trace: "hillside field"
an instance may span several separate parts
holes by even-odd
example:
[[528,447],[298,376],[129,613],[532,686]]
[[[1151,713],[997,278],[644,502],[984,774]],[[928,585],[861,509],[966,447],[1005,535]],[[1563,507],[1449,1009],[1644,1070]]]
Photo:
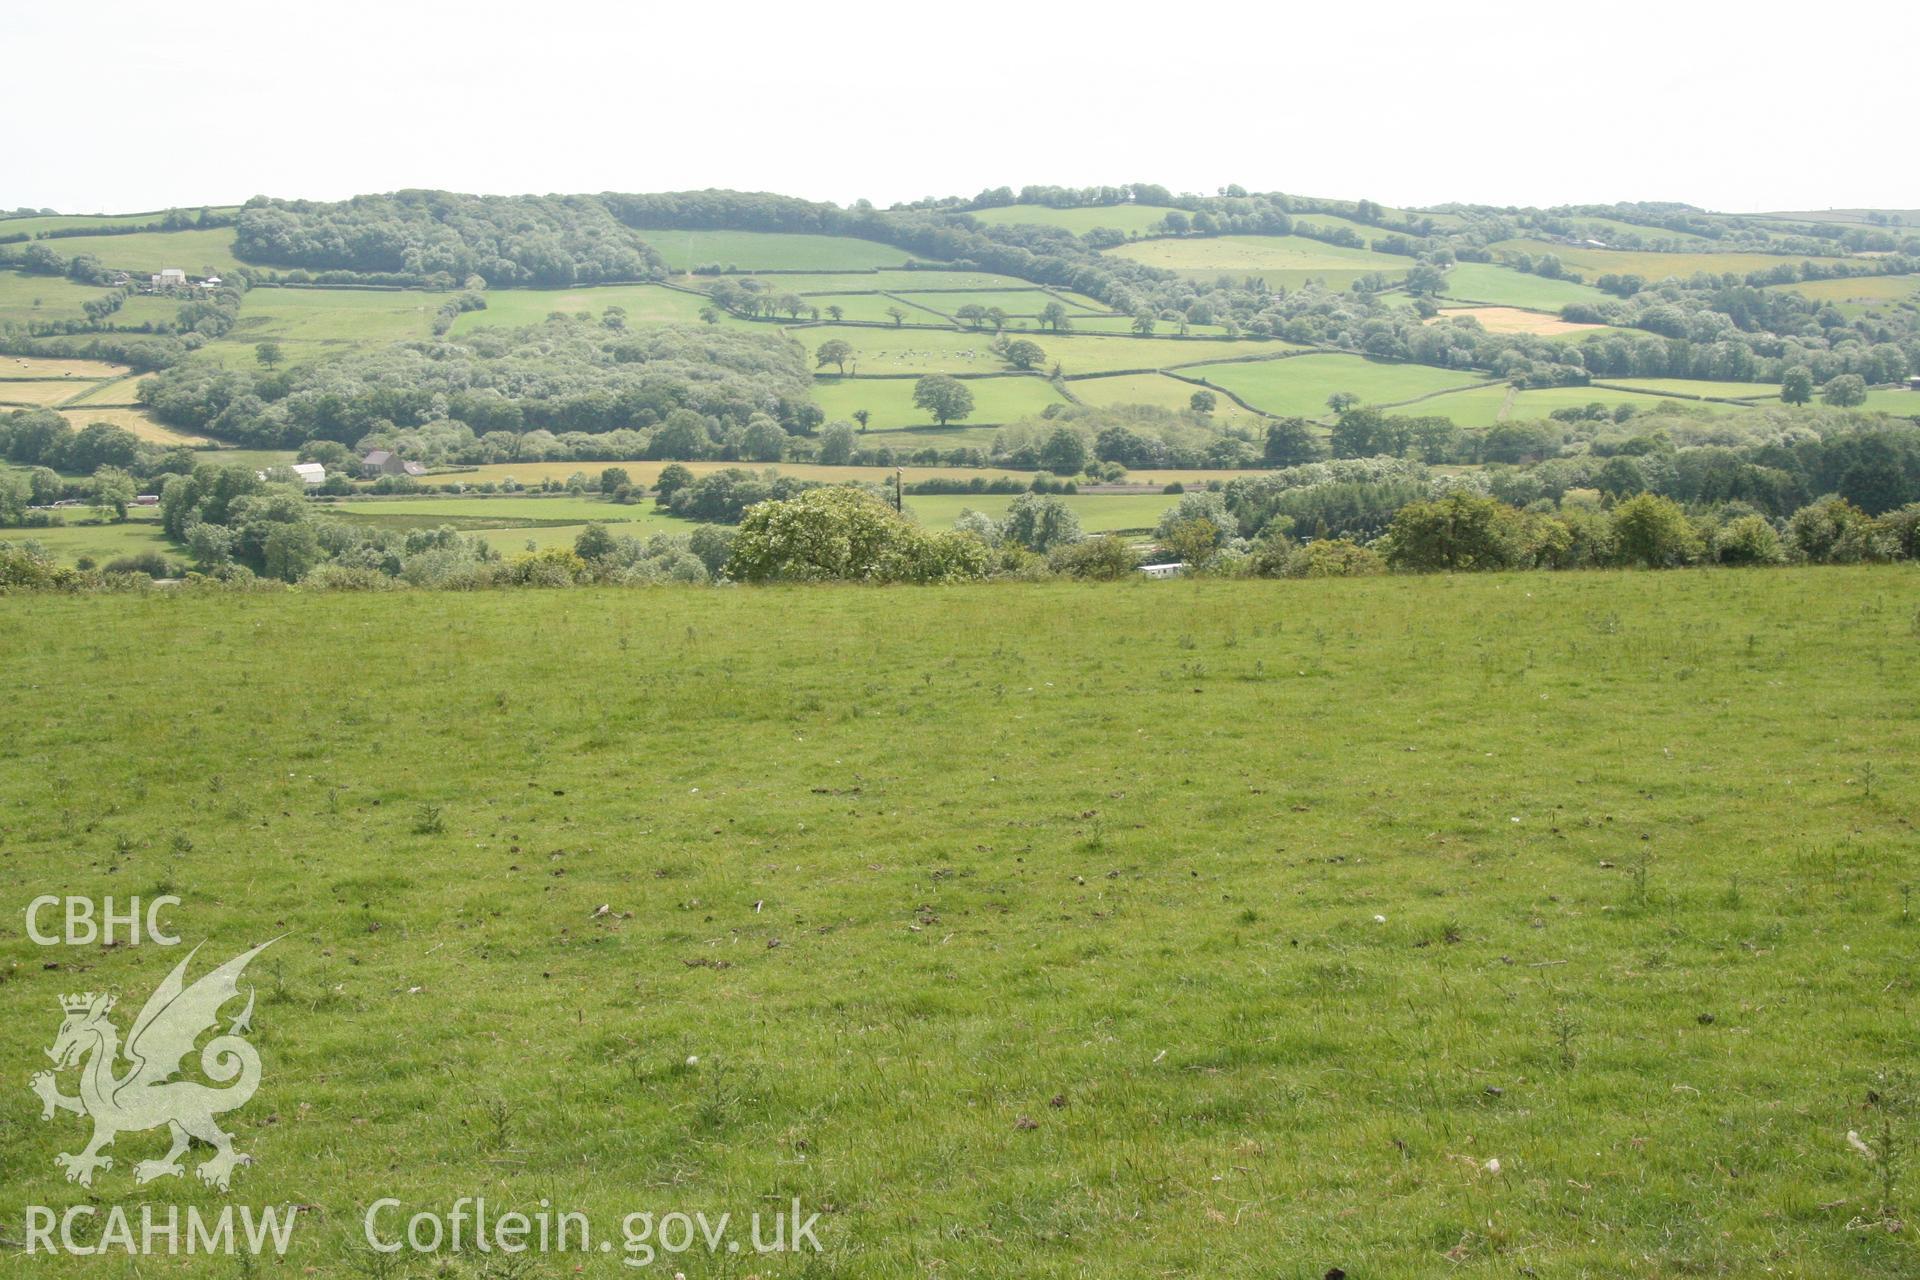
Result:
[[1301,236],[1225,235],[1155,239],[1122,245],[1108,252],[1155,267],[1176,271],[1191,278],[1210,279],[1221,274],[1261,278],[1271,287],[1298,287],[1312,280],[1324,280],[1331,289],[1344,289],[1362,275],[1378,273],[1391,278],[1406,274],[1414,259],[1337,245]]
[[1458,263],[1447,269],[1444,295],[1449,298],[1557,313],[1565,304],[1582,302],[1596,303],[1608,300],[1610,296],[1591,286],[1558,279],[1551,279],[1493,264]]
[[970,216],[987,225],[1029,224],[1061,228],[1080,235],[1097,228],[1109,228],[1134,235],[1147,233],[1173,210],[1163,207],[1132,204],[1062,208],[1018,204],[970,211]]
[[[311,1276],[630,1274],[614,1257],[556,1255],[517,1273],[474,1254],[390,1263],[362,1239],[363,1214],[381,1196],[444,1213],[458,1196],[485,1195],[494,1213],[552,1202],[616,1241],[626,1213],[817,1211],[822,1255],[755,1265],[757,1275],[1098,1277],[1790,1275],[1822,1280],[1913,1276],[1915,1233],[1880,1226],[1881,1183],[1846,1135],[1915,1134],[1910,1088],[1920,1043],[1916,726],[1915,574],[1903,567],[883,589],[593,590],[527,594],[20,597],[0,607],[11,694],[0,706],[0,800],[13,895],[178,895],[168,918],[203,968],[277,937],[248,975],[263,1082],[253,1104],[222,1119],[253,1163],[235,1173],[233,1201],[304,1206],[287,1258],[258,1272]],[[44,1122],[24,1080],[60,1026],[53,990],[118,992],[122,1027],[186,947],[36,948],[16,928],[1,941],[0,1055],[15,1068],[0,1139],[10,1189],[3,1234],[20,1239],[19,1203],[221,1204],[192,1178],[131,1183],[165,1137],[125,1132],[93,1191],[63,1181],[53,1157],[84,1142],[80,1117]],[[139,1262],[40,1257],[42,1276],[145,1275]],[[660,1259],[653,1273],[744,1276],[747,1268],[698,1252]]]
[[[1349,354],[1313,354],[1275,360],[1208,365],[1185,369],[1181,372],[1228,390],[1261,411],[1282,416],[1328,417],[1327,397],[1341,391],[1357,395],[1367,404],[1392,405],[1444,391],[1466,388],[1490,380],[1477,372],[1376,360]],[[1411,412],[1444,412],[1443,408],[1407,410]]]

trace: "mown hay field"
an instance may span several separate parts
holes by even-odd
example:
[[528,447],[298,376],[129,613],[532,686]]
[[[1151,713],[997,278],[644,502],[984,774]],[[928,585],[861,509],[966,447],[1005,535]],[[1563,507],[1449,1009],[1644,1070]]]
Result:
[[1377,272],[1390,278],[1404,275],[1414,260],[1371,250],[1339,246],[1300,236],[1227,236],[1166,238],[1129,243],[1108,251],[1114,255],[1201,279],[1224,275],[1262,278],[1271,286],[1299,287],[1311,280],[1324,280],[1331,288],[1342,289],[1360,276]]
[[987,225],[1007,225],[1022,224],[1055,227],[1082,234],[1097,228],[1109,228],[1131,234],[1145,234],[1175,210],[1162,207],[1133,204],[1060,208],[1037,205],[1016,204],[997,208],[968,211],[970,216]]

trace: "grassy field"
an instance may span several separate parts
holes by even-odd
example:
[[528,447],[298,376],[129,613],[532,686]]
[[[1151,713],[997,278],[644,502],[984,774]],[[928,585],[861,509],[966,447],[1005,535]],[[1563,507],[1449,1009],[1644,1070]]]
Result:
[[[1057,300],[1052,294],[1038,287],[1017,290],[955,292],[900,292],[900,296],[917,305],[950,317],[959,308],[973,304],[986,309],[998,308],[1010,316],[1034,317],[1050,302]],[[1067,307],[1071,313],[1085,309],[1077,304]]]
[[1622,386],[1641,390],[1665,392],[1686,396],[1743,399],[1778,399],[1780,384],[1764,382],[1733,382],[1672,378],[1606,378],[1605,382],[1611,386]]
[[1904,389],[1881,389],[1869,391],[1864,408],[1909,417],[1920,417],[1920,394]]
[[[932,416],[912,403],[916,380],[900,378],[892,379],[821,377],[813,381],[814,399],[823,407],[828,421],[851,421],[854,410],[865,409],[871,414],[870,428],[933,426]],[[963,422],[979,424],[1000,424],[1039,414],[1047,405],[1066,403],[1049,381],[1036,375],[965,379],[965,385],[974,397],[974,411]]]
[[919,304],[905,298],[882,293],[850,293],[846,294],[814,294],[802,295],[810,306],[818,308],[825,319],[833,319],[829,307],[839,307],[842,319],[880,324],[893,324],[895,318],[889,313],[896,309],[903,312],[907,321],[916,324],[948,324],[952,319],[936,310],[937,302],[932,306]]
[[849,237],[788,233],[719,230],[640,229],[640,233],[661,255],[673,270],[685,272],[710,263],[746,271],[763,270],[828,271],[899,267],[915,255],[888,244]]
[[[153,226],[165,220],[167,210],[140,213],[107,215],[42,215],[0,219],[0,235],[24,234],[33,235],[52,230],[87,230]],[[84,237],[58,237],[48,242],[57,252],[77,240],[90,244]],[[238,206],[210,207],[210,213],[225,214],[236,212]],[[93,250],[76,248],[67,253],[67,257]],[[189,211],[198,214],[198,206]]]
[[1404,274],[1413,262],[1408,258],[1333,245],[1301,236],[1230,236],[1159,239],[1118,246],[1109,253],[1196,278],[1211,278],[1223,274],[1239,277],[1259,277],[1272,286],[1297,287],[1311,280],[1323,280],[1332,288],[1343,289],[1360,276],[1376,272],[1393,279]]
[[[994,335],[990,332],[829,325],[801,326],[789,330],[811,352],[830,339],[843,339],[852,345],[856,355],[848,364],[848,373],[864,374],[984,373],[1006,371],[1011,367],[988,349]],[[1109,371],[1148,369],[1301,349],[1285,342],[1081,334],[1070,331],[1064,334],[1040,333],[1027,335],[1045,350],[1044,370],[1059,364],[1068,375]]]
[[[60,321],[84,319],[83,303],[102,296],[106,291],[94,286],[82,285],[61,276],[34,275],[16,271],[0,271],[0,322],[10,322],[24,327],[33,321]],[[0,356],[0,369],[16,357]]]
[[1913,299],[1920,295],[1920,275],[1889,275],[1820,280],[1767,287],[1793,292],[1809,298],[1838,303],[1856,303],[1874,305]]
[[1323,417],[1328,415],[1327,398],[1337,392],[1349,392],[1372,404],[1390,404],[1486,381],[1480,373],[1382,361],[1347,354],[1324,354],[1258,362],[1210,365],[1181,371],[1227,389],[1258,409],[1281,416]]
[[167,267],[179,267],[192,276],[231,272],[241,265],[233,255],[234,231],[230,228],[157,232],[143,232],[50,242],[69,254],[92,253],[107,267],[150,276]]
[[1492,264],[1458,263],[1448,269],[1445,295],[1452,298],[1556,313],[1568,303],[1607,301],[1610,296],[1591,286],[1547,278]]
[[[227,337],[230,342],[256,343],[267,338],[280,342],[291,357],[298,351],[367,344],[378,344],[430,337],[436,312],[447,299],[447,294],[410,290],[259,288],[247,292],[237,324]],[[501,294],[489,293],[489,301]]]
[[0,379],[0,404],[11,408],[52,406],[78,395],[91,388],[91,383],[75,380]]
[[55,528],[0,529],[0,540],[18,543],[37,543],[62,563],[71,565],[86,557],[102,566],[117,558],[149,552],[157,552],[170,558],[184,559],[183,550],[165,536],[155,512],[147,509],[133,511],[126,522],[110,524],[95,523],[90,511],[85,507],[64,509],[60,514],[67,523]]
[[1746,410],[1739,404],[1678,400],[1665,396],[1646,395],[1609,390],[1601,387],[1579,386],[1524,390],[1519,392],[1509,417],[1518,419],[1547,417],[1554,409],[1584,407],[1594,402],[1613,407],[1626,402],[1632,404],[1641,412],[1657,412],[1663,408],[1716,413],[1738,413]]
[[[1141,404],[1184,411],[1190,407],[1191,398],[1200,388],[1179,379],[1162,374],[1080,378],[1068,382],[1068,390],[1077,399],[1087,404],[1101,407],[1125,404]],[[1258,418],[1230,400],[1216,395],[1216,409],[1212,416],[1214,421],[1222,425],[1251,423]]]
[[[1068,495],[1061,499],[1079,518],[1084,531],[1091,533],[1152,530],[1161,514],[1178,502],[1178,495],[1146,494],[1102,494],[1098,495]],[[932,528],[949,528],[964,510],[971,509],[999,518],[1005,515],[1014,498],[1004,495],[907,495],[906,508],[926,526]]]
[[[555,311],[572,315],[585,311],[597,319],[610,305],[625,308],[630,326],[652,323],[703,324],[699,314],[707,304],[706,299],[681,290],[652,285],[621,285],[559,290],[525,289],[491,290],[486,295],[488,306],[483,310],[467,312],[457,317],[452,331],[456,336],[482,326],[518,327],[540,323]],[[738,327],[749,323],[723,315],[721,324]]]
[[[1911,816],[1920,804],[1911,568],[932,589],[583,591],[539,595],[20,598],[0,611],[12,685],[0,710],[11,910],[37,895],[178,895],[168,919],[207,967],[278,936],[249,973],[261,1092],[223,1122],[254,1162],[236,1173],[234,1202],[307,1205],[282,1271],[327,1279],[434,1272],[434,1263],[374,1256],[360,1230],[377,1197],[445,1213],[457,1196],[485,1194],[494,1213],[552,1202],[616,1241],[627,1212],[818,1211],[822,1257],[753,1263],[760,1274],[1018,1277],[1428,1275],[1911,1277],[1914,1233],[1882,1229],[1876,1169],[1845,1138],[1914,1140],[1909,1081],[1920,1048]],[[23,1081],[55,1036],[63,991],[117,991],[122,1029],[185,948],[35,948],[16,927],[0,943],[0,1058],[16,1071],[0,1142],[15,1203],[223,1204],[189,1177],[133,1189],[130,1166],[164,1150],[157,1134],[124,1133],[92,1192],[65,1182],[52,1159],[83,1141],[78,1117],[44,1123]],[[517,1274],[625,1274],[615,1257],[549,1256]],[[146,1274],[143,1264],[41,1258],[36,1275]],[[746,1275],[705,1252],[661,1259],[659,1274]],[[467,1253],[447,1273],[516,1274]],[[1887,1208],[1911,1224],[1919,1207],[1904,1184]]]
[[137,389],[143,375],[131,375],[107,379],[92,383],[86,392],[71,399],[67,403],[73,406],[127,406],[137,403]]
[[1685,279],[1697,272],[1743,275],[1785,264],[1798,265],[1805,257],[1744,252],[1666,252],[1594,249],[1531,239],[1496,241],[1488,247],[1498,253],[1526,253],[1536,257],[1553,253],[1567,266],[1592,279],[1606,273],[1639,274],[1653,284],[1672,275]]
[[[1017,289],[1033,287],[1032,282],[1020,278],[979,271],[954,271],[939,269],[894,270],[881,269],[864,271],[847,270],[836,272],[787,272],[759,277],[760,283],[773,291],[805,294],[827,292],[977,290]],[[713,282],[700,278],[693,281],[694,287],[702,287]]]
[[1022,224],[1055,227],[1082,234],[1097,228],[1110,228],[1130,234],[1145,234],[1171,211],[1167,208],[1133,204],[1056,209],[1048,206],[1015,204],[998,208],[968,211],[973,218],[988,225],[1007,225]]

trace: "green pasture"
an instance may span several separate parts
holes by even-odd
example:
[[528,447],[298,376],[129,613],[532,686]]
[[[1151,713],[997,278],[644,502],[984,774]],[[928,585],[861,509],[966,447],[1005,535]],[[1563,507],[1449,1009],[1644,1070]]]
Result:
[[[803,294],[825,292],[985,290],[1032,288],[1032,282],[1015,277],[980,271],[929,269],[785,273],[755,277],[763,287],[774,292],[795,292]],[[694,281],[695,287],[704,287],[712,281],[700,277]],[[746,277],[729,277],[738,284]]]
[[1798,265],[1805,256],[1777,255],[1741,251],[1664,253],[1648,250],[1614,250],[1589,248],[1523,238],[1493,242],[1489,247],[1497,253],[1527,253],[1536,258],[1550,253],[1558,257],[1564,265],[1581,273],[1590,281],[1603,274],[1638,274],[1652,284],[1671,276],[1687,279],[1697,272],[1740,275],[1767,270],[1782,264]]
[[34,321],[64,321],[84,319],[83,303],[105,295],[106,291],[98,287],[79,284],[62,276],[35,275],[17,271],[0,271],[0,322],[10,322],[24,327]]
[[1666,392],[1678,395],[1703,398],[1736,399],[1777,399],[1780,392],[1780,384],[1763,382],[1740,382],[1671,378],[1603,378],[1605,384],[1653,392]]
[[72,565],[83,558],[90,558],[101,568],[114,559],[154,551],[175,559],[184,558],[184,550],[167,538],[151,508],[133,511],[127,521],[116,523],[96,523],[88,507],[63,509],[59,514],[67,523],[55,528],[0,528],[0,542],[37,543],[64,565]]
[[1489,427],[1510,417],[1518,403],[1518,392],[1502,382],[1444,394],[1392,411],[1397,414],[1409,416],[1438,416],[1447,418],[1459,427],[1468,429]]
[[1878,389],[1869,391],[1864,408],[1905,417],[1920,417],[1920,393],[1905,389]]
[[[1181,370],[1187,376],[1200,378],[1231,391],[1256,408],[1275,415],[1318,418],[1330,415],[1326,400],[1336,392],[1350,392],[1371,405],[1389,405],[1440,392],[1467,387],[1486,380],[1482,374],[1411,364],[1400,364],[1337,352],[1239,364],[1217,364]],[[1423,405],[1402,410],[1406,413],[1440,412]]]
[[1611,408],[1630,403],[1641,413],[1721,414],[1746,412],[1746,406],[1737,403],[1711,402],[1612,390],[1604,387],[1570,386],[1523,390],[1518,393],[1508,418],[1518,420],[1548,417],[1554,409],[1583,407],[1597,402]]
[[[38,236],[45,231],[62,230],[86,231],[95,230],[107,231],[123,227],[145,227],[157,225],[165,219],[167,210],[117,215],[40,215],[12,218],[0,218],[0,236],[24,233],[30,236]],[[94,242],[84,236],[61,236],[47,241],[49,245],[69,257],[85,252],[94,252],[92,248],[76,248],[68,252],[62,247],[75,240],[90,245]],[[236,213],[238,206],[230,207],[213,207],[209,211],[216,214]],[[196,215],[201,208],[194,206],[186,211]]]
[[884,243],[848,237],[794,233],[721,230],[638,229],[674,271],[686,272],[711,263],[744,271],[771,270],[825,271],[899,267],[914,256],[906,251]]
[[[931,415],[912,403],[917,379],[821,376],[813,380],[813,397],[826,413],[827,421],[852,421],[852,412],[863,408],[871,414],[869,428],[883,429],[934,425]],[[1065,403],[1048,379],[1033,375],[967,378],[963,382],[974,398],[974,410],[962,424],[1000,424],[1039,414],[1047,405]]]
[[[1145,374],[1079,378],[1068,381],[1067,389],[1078,401],[1098,407],[1138,404],[1173,410],[1189,410],[1192,395],[1203,389],[1167,374]],[[1214,421],[1222,426],[1253,423],[1258,419],[1227,398],[1216,394],[1216,408],[1212,415]]]
[[[656,1259],[659,1275],[1074,1277],[1793,1276],[1813,1280],[1903,1280],[1916,1272],[1915,1189],[1854,1148],[1909,1150],[1920,994],[1915,978],[1920,730],[1911,566],[968,587],[24,597],[0,607],[9,911],[41,896],[179,898],[166,917],[187,945],[37,948],[15,927],[0,942],[0,1059],[16,1068],[0,1149],[16,1205],[301,1205],[285,1260],[166,1263],[160,1272],[314,1276],[626,1274],[621,1254],[383,1256],[363,1236],[377,1198],[444,1215],[460,1196],[486,1195],[489,1212],[579,1211],[617,1250],[628,1213],[817,1212],[822,1255],[745,1261],[698,1252]],[[116,992],[120,1029],[193,944],[192,977],[272,937],[248,974],[260,1093],[220,1120],[250,1159],[223,1197],[184,1177],[135,1187],[133,1166],[166,1150],[162,1134],[123,1131],[93,1188],[68,1183],[53,1160],[85,1143],[82,1117],[43,1119],[24,1077],[49,1063],[65,992]],[[33,1259],[35,1275],[134,1277],[157,1268],[116,1257]]]
[[[1059,300],[1045,290],[1035,287],[1021,290],[922,293],[899,291],[900,296],[916,304],[949,317],[960,307],[974,305],[987,309],[998,308],[1010,316],[1035,317],[1048,303]],[[1071,312],[1083,309],[1077,304],[1064,304]]]
[[1146,234],[1172,210],[1161,207],[1130,204],[1055,209],[1049,206],[1016,204],[997,208],[968,211],[970,216],[987,225],[1035,225],[1061,228],[1081,235],[1096,228],[1109,228],[1133,235]]
[[[827,309],[834,305],[842,309],[842,319],[882,324],[894,324],[894,317],[888,311],[896,309],[904,313],[907,322],[915,324],[948,324],[950,318],[937,311],[939,295],[931,295],[927,305],[918,304],[911,300],[882,293],[852,293],[848,294],[813,294],[803,295],[808,305],[819,309],[824,318],[831,319]],[[805,339],[807,330],[795,330],[796,336]]]
[[1920,276],[1910,274],[1852,277],[1811,281],[1767,287],[1793,292],[1809,298],[1827,302],[1875,305],[1920,298]]
[[[626,310],[629,326],[658,323],[703,324],[700,313],[708,304],[707,299],[692,293],[656,285],[611,285],[565,289],[499,289],[486,292],[487,308],[464,313],[457,317],[451,332],[457,336],[482,326],[521,327],[540,323],[555,312],[571,315],[586,312],[598,320],[608,307],[618,306]],[[721,324],[736,325],[747,323],[724,315]]]
[[1450,298],[1553,312],[1570,303],[1610,301],[1610,296],[1591,286],[1547,278],[1496,265],[1462,262],[1448,268],[1444,295]]
[[233,254],[234,234],[232,227],[173,231],[152,231],[49,242],[63,251],[72,245],[71,254],[86,252],[95,256],[107,267],[126,271],[136,276],[155,274],[168,267],[178,267],[192,277],[233,272],[242,265]]
[[109,316],[106,323],[116,329],[139,329],[147,327],[157,330],[173,325],[178,319],[184,301],[175,296],[133,294],[125,299],[120,307]]
[[281,343],[289,355],[315,349],[343,349],[362,344],[380,344],[429,338],[437,311],[450,295],[416,290],[325,289],[261,287],[247,292],[237,324],[226,336],[226,342],[252,344],[269,339]]
[[1312,280],[1323,280],[1334,289],[1343,289],[1361,276],[1376,272],[1393,279],[1405,274],[1413,260],[1366,249],[1346,248],[1299,236],[1230,236],[1190,237],[1148,240],[1122,245],[1107,252],[1158,268],[1176,271],[1189,277],[1209,279],[1223,274],[1238,277],[1257,277],[1276,287],[1298,287]]

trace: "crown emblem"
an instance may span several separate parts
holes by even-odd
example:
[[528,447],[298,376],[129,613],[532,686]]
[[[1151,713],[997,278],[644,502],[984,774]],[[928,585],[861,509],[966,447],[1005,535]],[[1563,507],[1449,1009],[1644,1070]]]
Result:
[[[92,1006],[96,998],[95,993],[86,993],[63,995],[60,999],[63,1010],[69,1013],[80,1013],[88,1011]],[[110,1009],[112,1002],[110,998],[105,1006]]]

